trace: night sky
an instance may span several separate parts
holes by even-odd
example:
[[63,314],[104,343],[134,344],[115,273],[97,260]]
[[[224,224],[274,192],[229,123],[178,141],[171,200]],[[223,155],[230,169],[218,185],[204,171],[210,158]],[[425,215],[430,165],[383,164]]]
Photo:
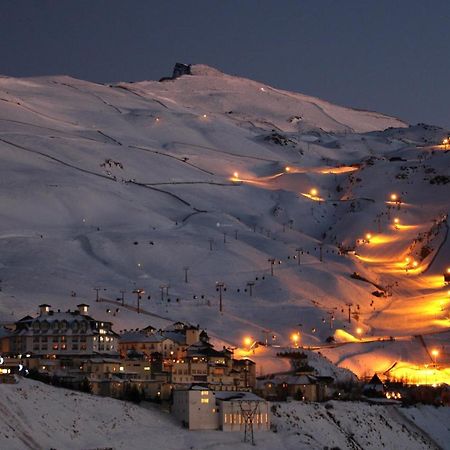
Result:
[[0,4],[0,74],[15,76],[29,76],[51,74],[66,74],[83,79],[104,82],[110,81],[156,79],[171,73],[174,62],[201,63],[213,66],[227,73],[255,79],[277,87],[316,96],[339,104],[378,111],[397,116],[411,123],[426,122],[450,128],[450,0],[178,0],[76,0],[2,0]]

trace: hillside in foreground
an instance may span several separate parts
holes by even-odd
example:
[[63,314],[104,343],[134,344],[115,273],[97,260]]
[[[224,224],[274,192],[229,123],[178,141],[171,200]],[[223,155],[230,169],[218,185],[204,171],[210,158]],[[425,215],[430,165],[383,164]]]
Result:
[[[184,429],[169,415],[148,404],[137,405],[108,398],[102,398],[49,386],[29,380],[22,380],[16,385],[0,385],[0,405],[3,417],[0,426],[0,447],[12,450],[51,448],[58,449],[102,448],[127,449],[134,448],[195,449],[220,448],[248,448],[249,443],[243,443],[243,433],[230,433],[218,431],[189,431]],[[449,418],[450,408],[421,407],[408,408],[406,412],[394,407],[377,406],[348,402],[332,402],[325,404],[306,404],[297,402],[276,405],[273,424],[277,432],[259,432],[255,437],[257,447],[277,450],[338,448],[343,449],[363,448],[367,450],[385,448],[400,450],[437,449],[427,434],[432,434],[434,441],[444,449],[448,448]],[[411,421],[405,419],[406,413]]]

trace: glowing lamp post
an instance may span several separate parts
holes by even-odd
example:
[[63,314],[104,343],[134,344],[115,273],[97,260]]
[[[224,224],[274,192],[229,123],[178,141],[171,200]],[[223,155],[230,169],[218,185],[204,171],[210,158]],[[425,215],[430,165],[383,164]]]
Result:
[[310,191],[310,196],[313,197],[317,197],[318,195],[318,190],[316,188],[312,188]]
[[254,340],[250,337],[248,336],[243,339],[244,346],[249,349],[250,349],[253,341]]
[[287,173],[291,171],[291,168],[288,166],[285,167],[285,172],[287,172]]
[[368,233],[365,235],[366,241],[369,245],[370,243],[370,241],[372,237],[372,234],[370,233]]
[[298,332],[297,333],[293,333],[291,336],[291,340],[293,344],[294,347],[297,348],[299,347],[300,335]]
[[433,357],[435,366],[437,366],[437,358],[439,355],[439,351],[436,349],[432,349],[431,354]]
[[356,330],[356,333],[358,336],[360,340],[363,333],[363,329],[360,327],[359,326]]

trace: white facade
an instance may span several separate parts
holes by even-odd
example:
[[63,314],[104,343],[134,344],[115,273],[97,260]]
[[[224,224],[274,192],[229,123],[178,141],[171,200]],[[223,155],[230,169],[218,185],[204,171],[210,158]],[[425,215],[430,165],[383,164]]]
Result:
[[185,426],[191,430],[212,430],[235,431],[244,431],[246,419],[250,410],[254,431],[266,431],[270,429],[270,406],[268,402],[252,393],[246,392],[213,391],[200,386],[194,386],[188,389],[173,390],[173,397],[172,414]]
[[191,430],[215,430],[219,428],[219,414],[216,404],[215,395],[213,391],[197,386],[187,390],[174,390],[173,395],[173,399],[172,412],[176,418],[182,422],[182,424]]
[[244,431],[247,418],[251,418],[254,431],[266,431],[270,430],[270,403],[252,393],[246,392],[239,392],[235,393],[229,392],[216,392],[216,399],[219,409],[219,418],[220,428],[224,431]]

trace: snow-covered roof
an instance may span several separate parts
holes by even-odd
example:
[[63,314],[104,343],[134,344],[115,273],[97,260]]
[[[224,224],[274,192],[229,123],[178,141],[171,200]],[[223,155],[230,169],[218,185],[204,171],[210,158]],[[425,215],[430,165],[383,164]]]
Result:
[[241,391],[214,391],[215,396],[217,400],[224,401],[237,401],[241,400],[246,401],[263,401],[263,402],[267,401],[262,398],[251,392]]
[[119,339],[121,343],[158,343],[171,338],[161,334],[147,334],[140,331],[132,331],[130,332],[125,332],[120,335]]

